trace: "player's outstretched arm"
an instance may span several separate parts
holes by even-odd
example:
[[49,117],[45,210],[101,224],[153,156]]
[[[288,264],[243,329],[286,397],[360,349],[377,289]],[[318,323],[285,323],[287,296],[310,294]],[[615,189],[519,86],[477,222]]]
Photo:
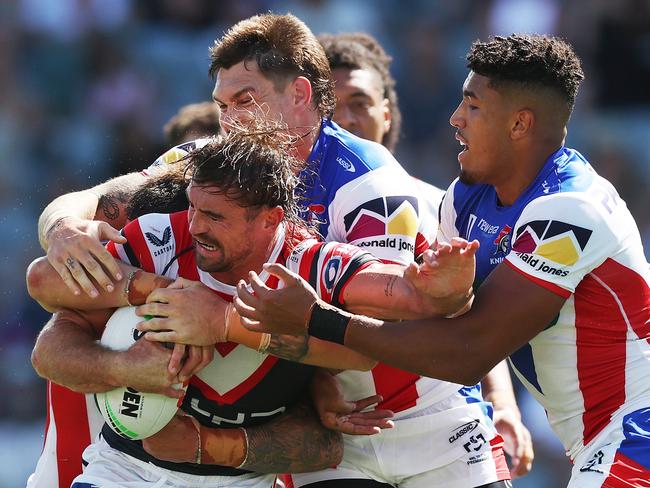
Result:
[[99,288],[110,291],[122,275],[111,256],[101,243],[104,239],[122,243],[126,240],[116,231],[126,223],[125,207],[134,191],[144,183],[146,177],[139,173],[131,173],[108,181],[93,188],[60,196],[50,203],[39,216],[38,227],[39,242],[47,254],[48,259],[71,291],[96,296]]
[[[163,289],[154,290],[147,298],[147,303],[137,308],[137,314],[141,316],[152,315],[156,318],[141,322],[136,326],[140,331],[149,332],[144,336],[148,341],[171,342],[201,346],[211,346],[218,342],[230,341],[245,345],[256,350],[289,360],[317,366],[340,369],[370,370],[377,362],[342,346],[303,335],[301,337],[278,334],[265,334],[248,331],[241,324],[239,315],[234,308],[201,283],[179,278],[174,283]],[[255,275],[253,287],[264,286]]]
[[160,393],[176,398],[182,393],[170,387],[179,380],[166,369],[172,352],[159,344],[137,341],[129,350],[120,352],[108,349],[100,345],[97,341],[106,322],[113,310],[109,309],[89,312],[63,310],[53,316],[40,333],[32,353],[32,363],[37,373],[41,376],[76,391],[87,393],[106,391],[121,386],[131,386],[141,391]]
[[[350,314],[312,298],[312,309],[302,307],[300,311],[289,315],[276,313],[277,301],[264,300],[250,303],[237,299],[236,306],[242,317],[242,323],[250,330],[300,335],[308,331],[310,335],[341,344],[377,360],[417,374],[468,385],[476,384],[499,362],[518,349],[540,332],[557,316],[566,299],[527,279],[503,263],[496,268],[480,288],[471,310],[462,316],[452,319],[433,318],[396,324]],[[300,303],[309,294],[289,281],[284,297],[295,298]],[[503,305],[507,298],[508,307]],[[266,313],[270,309],[275,313]]]
[[312,406],[306,402],[301,402],[283,414],[262,425],[252,427],[233,429],[221,429],[202,426],[188,417],[176,417],[159,433],[143,441],[143,446],[148,453],[160,459],[175,462],[198,462],[240,468],[260,473],[305,472],[320,470],[341,462],[343,451],[341,435],[326,428],[321,424]]

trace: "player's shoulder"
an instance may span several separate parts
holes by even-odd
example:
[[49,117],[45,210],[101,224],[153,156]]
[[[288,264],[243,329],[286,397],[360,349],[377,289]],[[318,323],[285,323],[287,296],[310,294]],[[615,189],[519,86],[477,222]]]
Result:
[[321,156],[324,160],[321,164],[321,169],[336,174],[342,179],[348,181],[370,172],[383,168],[390,168],[397,171],[404,171],[392,154],[383,145],[356,136],[331,121],[324,121],[321,130],[320,146],[315,147],[321,150]]
[[[132,237],[131,241],[149,245],[160,248],[167,246],[172,240],[179,244],[189,244],[191,240],[187,226],[187,209],[173,214],[156,213],[146,214],[136,219],[125,226],[124,233],[127,238]],[[138,241],[133,239],[134,234],[139,234],[144,238]]]

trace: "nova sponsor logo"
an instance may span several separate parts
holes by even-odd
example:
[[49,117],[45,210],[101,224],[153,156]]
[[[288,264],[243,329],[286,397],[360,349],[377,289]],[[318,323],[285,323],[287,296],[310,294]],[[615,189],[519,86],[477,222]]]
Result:
[[[537,220],[526,223],[518,228],[516,233],[517,237],[512,249],[523,259],[527,256],[525,262],[543,272],[562,276],[566,276],[561,269],[558,274],[559,265],[566,267],[575,264],[583,252],[592,234],[592,230],[555,220]],[[545,261],[551,261],[557,264],[554,266],[549,264]],[[532,254],[536,257],[527,257]],[[542,259],[537,261],[537,257]]]
[[391,196],[369,200],[344,216],[344,223],[348,242],[363,241],[356,245],[368,247],[382,247],[413,251],[419,223],[419,209],[417,197],[412,196]]
[[448,439],[450,444],[454,442],[462,437],[466,434],[474,430],[480,423],[478,419],[475,419],[458,427],[453,431]]

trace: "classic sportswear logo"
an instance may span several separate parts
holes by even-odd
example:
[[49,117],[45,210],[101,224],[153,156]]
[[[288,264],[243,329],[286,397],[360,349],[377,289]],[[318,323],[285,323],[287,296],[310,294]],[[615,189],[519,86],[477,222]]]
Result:
[[480,423],[478,419],[475,419],[458,427],[452,432],[448,440],[450,444],[454,442],[462,437],[466,434],[474,430]]
[[[517,238],[513,246],[513,251],[525,262],[538,271],[559,276],[567,276],[569,271],[561,268],[573,265],[578,261],[590,238],[592,230],[555,220],[535,220],[520,226],[517,230]],[[551,265],[546,261],[552,261]]]
[[160,238],[154,234],[150,232],[145,232],[145,236],[150,243],[158,247],[161,247],[165,245],[170,241],[171,235],[171,227],[167,226],[163,232],[162,237]]
[[[388,247],[400,250],[407,249],[414,252],[413,242],[417,234],[419,209],[417,198],[412,196],[391,196],[374,199],[362,204],[344,217],[344,221],[347,238],[349,242],[360,240],[366,240],[356,245],[366,247]],[[407,240],[397,237],[390,236],[405,236]],[[378,237],[377,239],[367,240],[373,237]]]

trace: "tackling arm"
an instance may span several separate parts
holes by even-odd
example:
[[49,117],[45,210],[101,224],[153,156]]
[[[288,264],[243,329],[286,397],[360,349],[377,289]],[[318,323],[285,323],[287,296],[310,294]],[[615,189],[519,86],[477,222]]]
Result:
[[[169,373],[167,368],[172,352],[161,345],[140,340],[126,351],[114,351],[101,346],[97,341],[113,309],[106,309],[87,312],[64,310],[54,315],[40,333],[32,353],[32,364],[39,375],[73,390],[85,393],[93,393],[110,390],[119,386],[128,385],[140,390],[163,394],[177,398],[182,393],[170,387],[178,381],[175,376]],[[139,368],[132,368],[137,363]]]
[[[453,319],[432,319],[392,324],[357,316],[350,320],[345,336],[345,345],[364,354],[399,368],[427,376],[469,385],[479,382],[495,365],[529,341],[545,328],[559,312],[565,299],[528,280],[507,266],[502,264],[495,269],[479,289],[472,309],[464,315]],[[508,307],[503,307],[504,296],[508,299]]]
[[121,275],[111,256],[101,243],[104,239],[122,243],[126,241],[116,229],[122,227],[126,221],[125,206],[133,192],[143,184],[146,177],[138,173],[131,173],[108,181],[93,188],[60,196],[47,206],[39,218],[38,227],[39,240],[53,266],[62,278],[67,287],[76,292],[82,291],[91,296],[96,296],[97,290],[91,279],[102,288],[109,291],[113,284],[113,279],[119,280]]

